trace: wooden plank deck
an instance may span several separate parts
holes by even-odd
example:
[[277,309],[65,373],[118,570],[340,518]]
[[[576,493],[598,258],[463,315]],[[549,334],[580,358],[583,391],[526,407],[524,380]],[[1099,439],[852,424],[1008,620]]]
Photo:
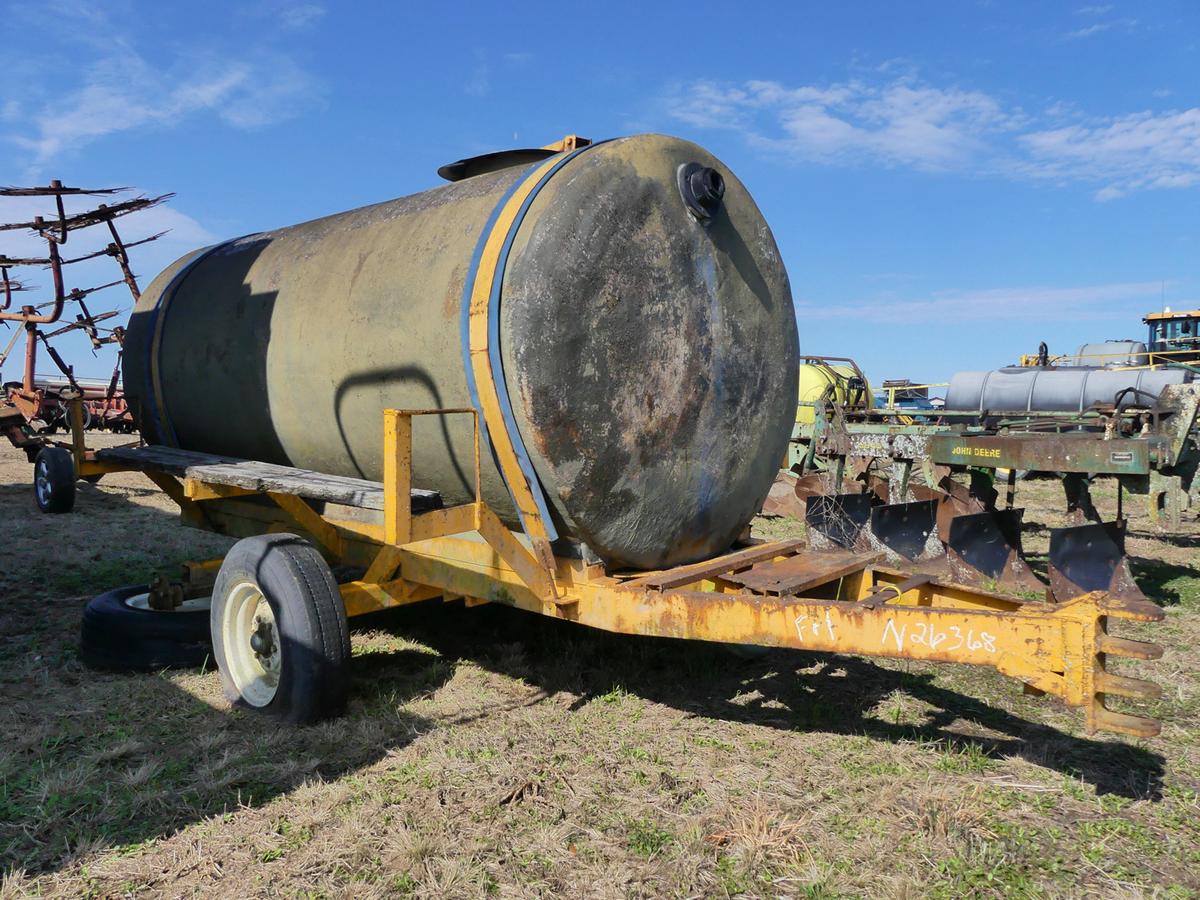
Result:
[[757,545],[698,563],[680,566],[665,571],[649,573],[624,582],[621,587],[637,589],[666,590],[679,587],[708,578],[725,577],[728,573],[741,570],[776,556],[786,556],[805,546],[802,539],[790,539]]
[[743,571],[724,575],[724,579],[759,593],[778,595],[795,595],[805,590],[825,584],[866,568],[883,558],[883,554],[860,554],[847,551],[808,551],[785,559],[763,562]]
[[[382,483],[361,479],[331,475],[314,471],[154,445],[99,450],[96,455],[97,461],[117,463],[139,471],[157,471],[181,478],[189,478],[256,491],[282,493],[317,500],[374,510],[383,510],[384,492]],[[442,498],[438,492],[412,489],[412,513],[419,513],[442,508]]]

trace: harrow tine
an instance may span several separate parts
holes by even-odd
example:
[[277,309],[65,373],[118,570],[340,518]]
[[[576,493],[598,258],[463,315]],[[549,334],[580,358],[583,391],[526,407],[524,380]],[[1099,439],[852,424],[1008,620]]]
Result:
[[1101,614],[1093,645],[1097,662],[1091,687],[1093,694],[1087,706],[1088,730],[1105,730],[1140,737],[1153,737],[1161,732],[1161,723],[1153,718],[1109,709],[1106,702],[1108,695],[1153,702],[1162,696],[1162,687],[1154,682],[1108,671],[1109,656],[1152,661],[1161,657],[1164,649],[1158,644],[1114,636],[1108,633],[1106,616],[1154,620],[1165,617],[1162,609],[1148,600],[1124,598],[1099,598],[1098,610]]
[[871,496],[866,494],[836,494],[832,495],[811,495],[806,499],[805,520],[808,527],[809,539],[815,549],[831,549],[836,546],[846,549],[855,548],[871,515]]
[[1153,660],[1161,658],[1164,649],[1159,644],[1124,638],[1104,634],[1099,637],[1097,648],[1100,652],[1110,655],[1142,660]]
[[1156,736],[1161,732],[1161,724],[1157,719],[1110,710],[1098,702],[1091,712],[1089,724],[1091,731],[1100,730],[1117,733],[1121,733],[1136,737],[1148,738]]
[[1102,693],[1139,699],[1152,700],[1162,698],[1162,688],[1157,683],[1142,679],[1101,671],[1096,674],[1096,687]]
[[911,502],[878,506],[870,511],[870,540],[877,548],[911,562],[944,556],[945,552],[937,536],[936,523],[937,500],[923,500]]
[[1088,524],[1051,530],[1048,573],[1053,597],[1060,602],[1093,591],[1105,591],[1113,602],[1112,614],[1130,619],[1152,614],[1141,606],[1159,608],[1149,601],[1133,579],[1124,550],[1124,532],[1122,523]]

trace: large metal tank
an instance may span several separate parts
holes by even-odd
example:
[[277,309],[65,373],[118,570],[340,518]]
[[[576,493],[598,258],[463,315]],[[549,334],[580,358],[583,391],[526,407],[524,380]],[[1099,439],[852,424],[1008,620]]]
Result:
[[1082,344],[1075,353],[1077,359],[1070,361],[1068,365],[1094,367],[1113,367],[1144,366],[1149,363],[1145,342],[1127,340],[1112,340],[1103,342]]
[[859,380],[859,370],[853,365],[841,363],[808,362],[801,365],[799,371],[798,402],[795,422],[804,425],[811,425],[815,422],[816,406],[829,390],[831,394],[830,398],[836,405],[870,409],[874,407],[874,397],[869,383],[862,381],[852,387],[852,383]]
[[[728,548],[762,504],[787,445],[797,399],[797,333],[788,279],[771,232],[745,187],[713,156],[695,144],[656,134],[600,142],[567,155],[531,199],[505,252],[495,325],[502,359],[498,384],[559,536],[582,541],[611,565],[655,568],[704,558]],[[510,193],[535,175],[537,153],[446,168],[460,181],[414,195],[189,253],[157,277],[135,308],[125,345],[124,386],[143,433],[150,442],[381,480],[382,409],[467,407],[473,403],[464,363],[463,291],[478,274],[481,240]],[[414,482],[457,504],[473,496],[470,417],[419,419],[414,429]],[[517,521],[514,507],[488,450],[481,473],[485,498],[510,524]]]
[[1078,366],[1059,368],[1033,367],[1012,367],[989,371],[958,372],[952,378],[947,391],[945,409],[956,411],[985,410],[992,413],[1015,412],[1083,411],[1095,404],[1113,404],[1120,397],[1120,408],[1152,402],[1166,386],[1190,382],[1191,374],[1183,369],[1111,369]]

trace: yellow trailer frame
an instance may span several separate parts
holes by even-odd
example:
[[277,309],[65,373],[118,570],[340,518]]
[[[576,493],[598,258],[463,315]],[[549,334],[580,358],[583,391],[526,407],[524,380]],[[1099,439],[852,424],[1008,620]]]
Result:
[[[1108,671],[1109,657],[1149,660],[1162,655],[1157,644],[1110,635],[1109,620],[1158,621],[1164,614],[1151,602],[1120,600],[1098,591],[1057,603],[1031,601],[899,571],[852,555],[815,554],[798,541],[755,543],[706,561],[657,572],[609,573],[601,563],[555,555],[544,565],[530,538],[507,527],[481,497],[479,482],[479,422],[475,409],[389,410],[384,411],[384,499],[382,515],[355,515],[319,510],[297,494],[248,488],[139,468],[179,505],[183,523],[239,538],[271,532],[303,532],[333,562],[366,570],[361,577],[338,586],[349,617],[435,598],[463,599],[467,607],[494,602],[612,632],[986,666],[1022,682],[1032,694],[1052,694],[1084,711],[1087,728],[1149,738],[1161,730],[1156,719],[1107,708],[1108,695],[1152,701],[1162,693],[1155,683]],[[420,415],[472,415],[475,426],[475,498],[468,504],[414,514],[410,503],[413,418]],[[77,472],[81,477],[136,468],[84,450],[81,427],[72,441]],[[806,576],[803,597],[790,587],[798,572]],[[219,560],[197,565],[212,569]]]

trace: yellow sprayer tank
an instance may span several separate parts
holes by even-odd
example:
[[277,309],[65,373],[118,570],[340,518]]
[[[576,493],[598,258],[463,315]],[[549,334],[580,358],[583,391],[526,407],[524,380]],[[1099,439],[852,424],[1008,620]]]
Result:
[[799,366],[799,384],[796,422],[802,424],[814,423],[816,405],[821,402],[827,391],[831,391],[831,399],[840,406],[863,409],[873,408],[871,388],[854,363],[830,362],[811,359]]

